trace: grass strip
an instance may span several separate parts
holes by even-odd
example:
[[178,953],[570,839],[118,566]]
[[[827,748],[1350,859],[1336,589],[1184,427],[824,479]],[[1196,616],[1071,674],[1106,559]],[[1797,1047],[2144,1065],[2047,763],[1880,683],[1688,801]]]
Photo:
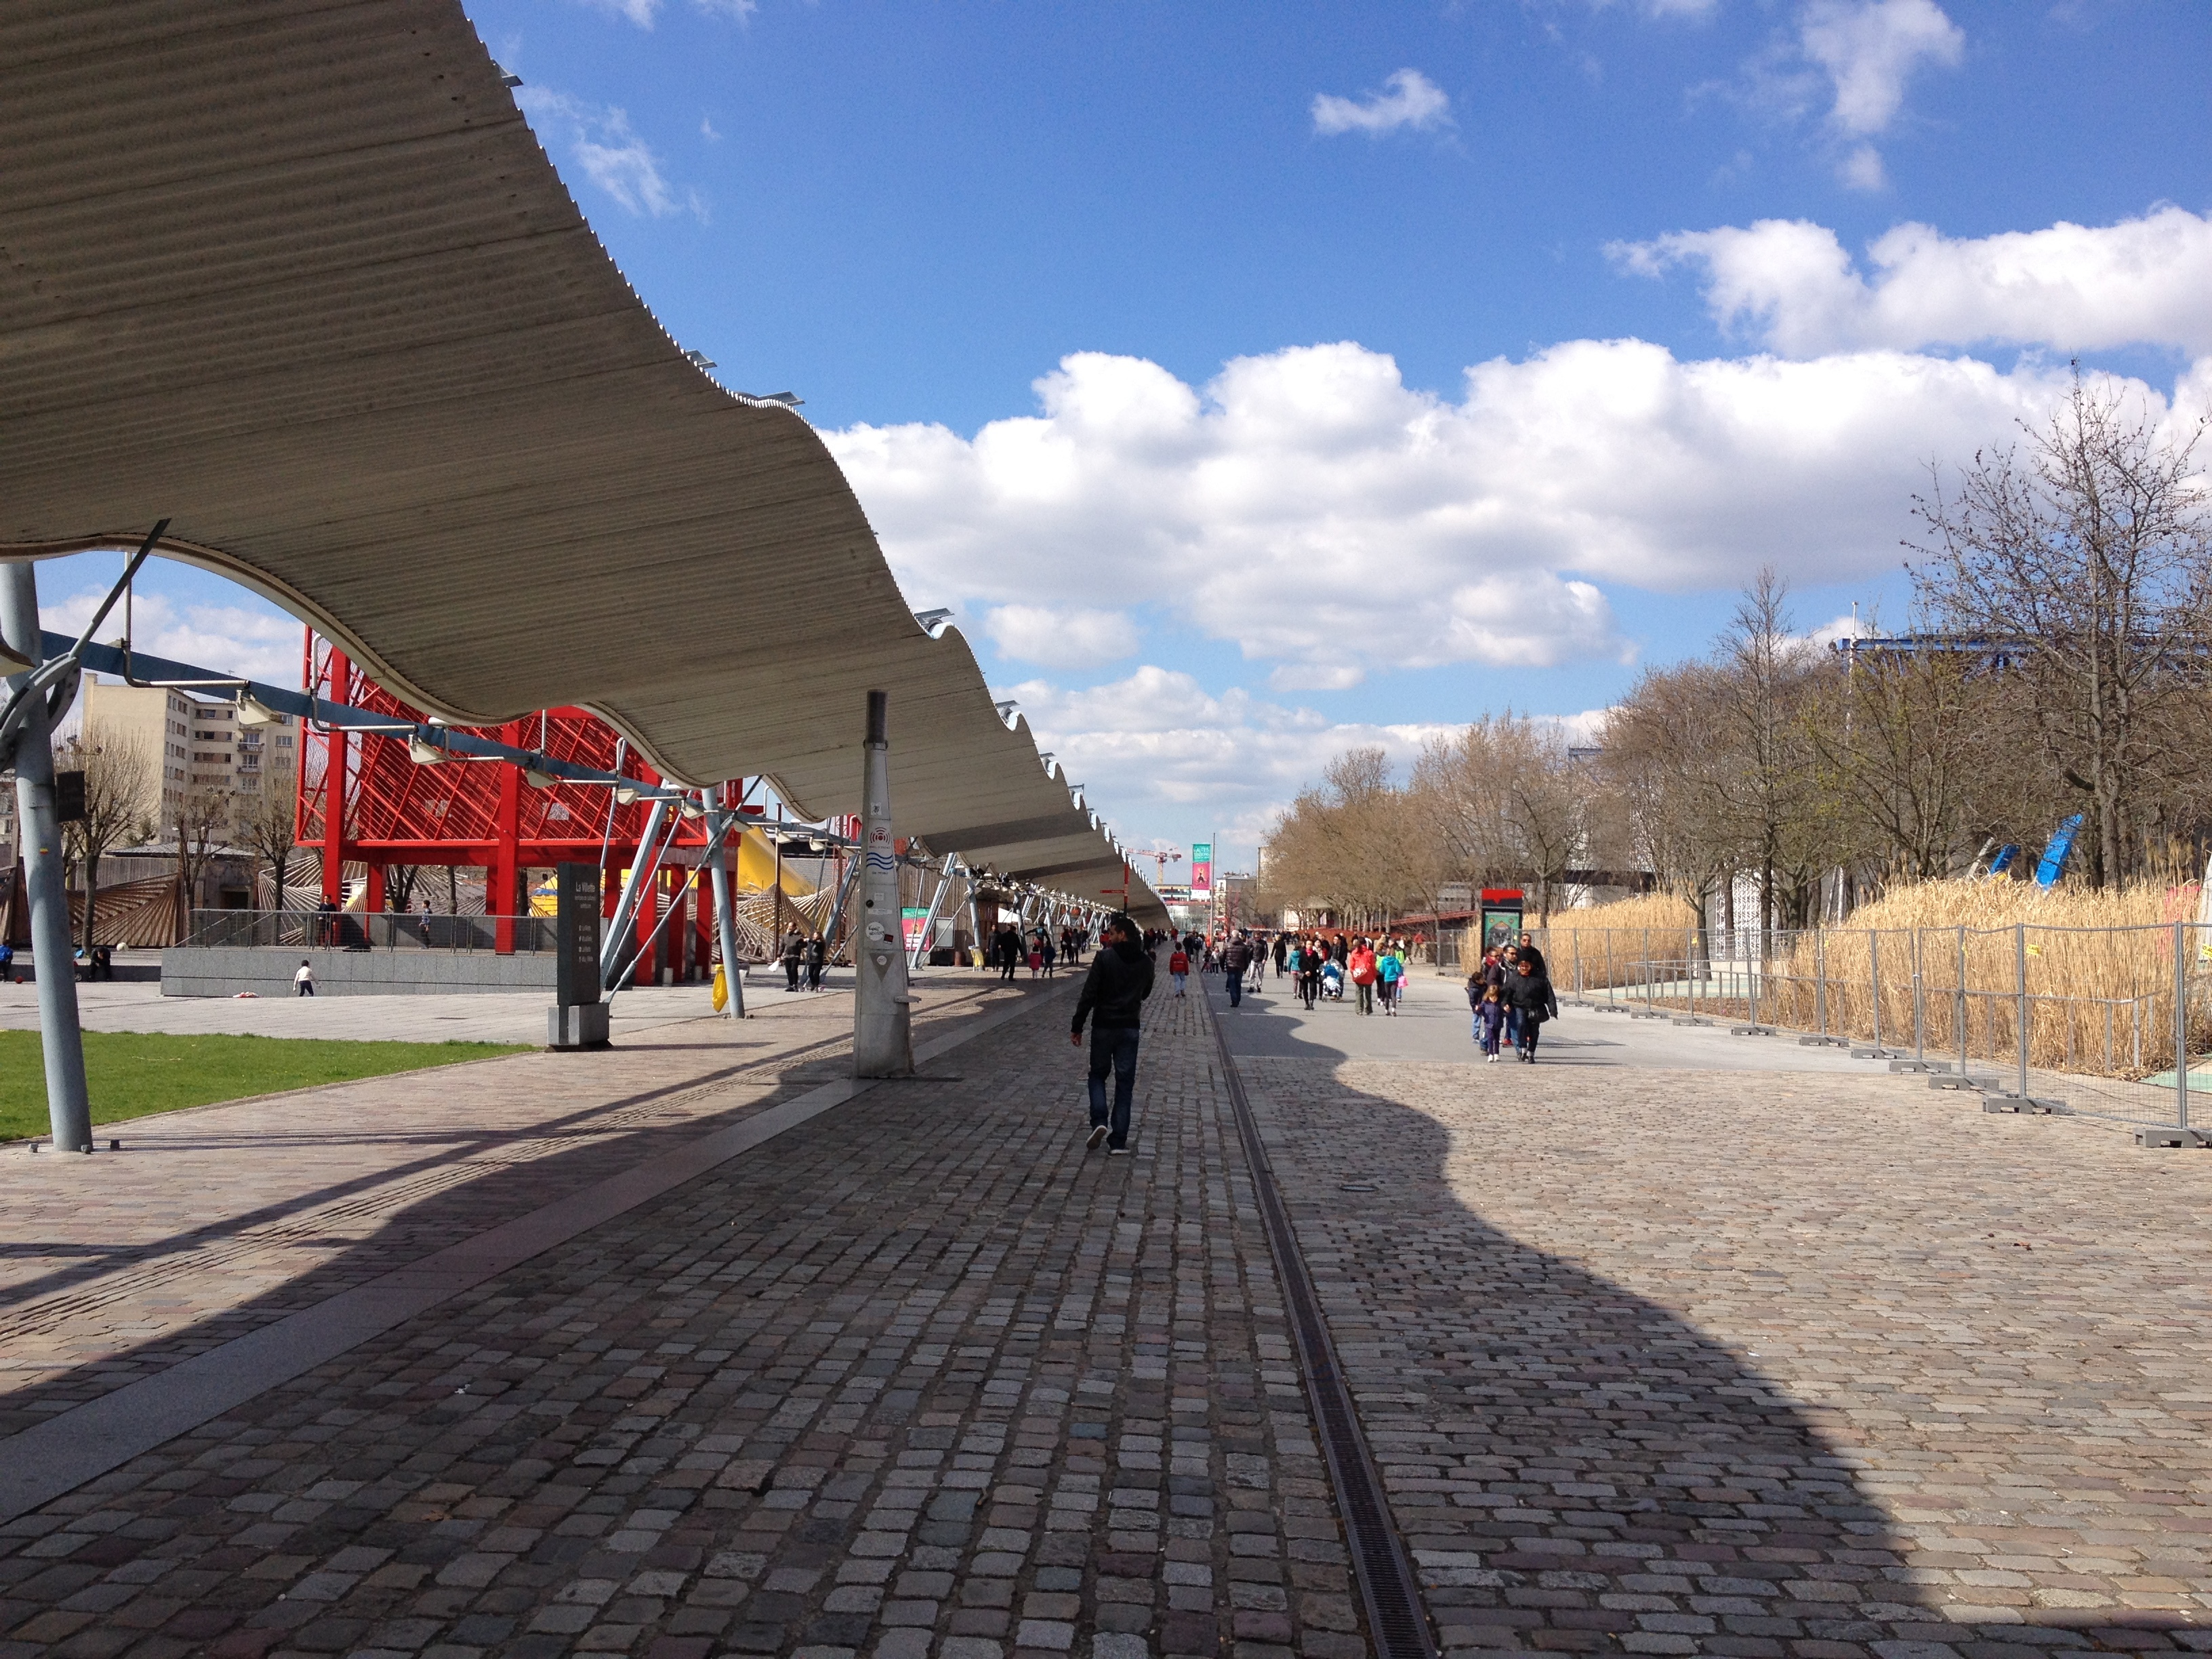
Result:
[[[526,1050],[526,1046],[471,1042],[419,1042],[278,1038],[246,1035],[185,1036],[87,1031],[83,1041],[93,1121],[97,1125],[233,1099],[438,1066]],[[40,1037],[36,1031],[0,1030],[0,1140],[45,1134],[49,1124]]]

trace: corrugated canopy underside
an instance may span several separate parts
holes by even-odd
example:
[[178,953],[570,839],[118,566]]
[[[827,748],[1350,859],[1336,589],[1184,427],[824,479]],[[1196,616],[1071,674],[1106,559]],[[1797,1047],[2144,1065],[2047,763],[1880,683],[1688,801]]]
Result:
[[[890,693],[894,811],[902,830],[1011,875],[1100,901],[1125,879],[1118,849],[1038,757],[1025,723],[1001,721],[967,644],[919,628],[843,476],[811,427],[788,410],[741,402],[685,360],[597,243],[459,7],[447,0],[35,1],[0,14],[0,553],[40,555],[137,542],[159,518],[173,522],[165,550],[244,580],[340,642],[391,688],[447,717],[482,724],[571,703],[609,718],[668,775],[693,782],[763,773],[805,813],[857,811],[866,690]],[[1130,878],[1138,909],[1164,916],[1149,888]]]

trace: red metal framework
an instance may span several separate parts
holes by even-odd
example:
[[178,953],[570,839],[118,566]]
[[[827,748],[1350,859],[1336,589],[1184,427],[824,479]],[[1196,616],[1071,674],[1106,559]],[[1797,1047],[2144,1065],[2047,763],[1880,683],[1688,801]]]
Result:
[[[366,910],[384,911],[387,866],[484,868],[487,911],[496,916],[496,949],[513,951],[513,916],[528,912],[526,872],[572,860],[603,864],[605,914],[615,912],[621,872],[635,864],[650,806],[642,800],[618,805],[606,787],[569,784],[531,787],[520,766],[503,762],[451,759],[433,766],[416,763],[404,738],[310,726],[302,732],[295,825],[298,842],[320,852],[324,898],[343,902],[342,870],[349,860],[367,866]],[[708,836],[704,822],[679,820],[651,892],[641,896],[635,941],[641,947],[666,915],[653,963],[641,965],[639,982],[702,977],[713,954],[711,908],[702,895],[687,906],[690,872],[702,860]],[[468,728],[492,739],[658,786],[663,781],[604,721],[581,709],[562,708],[496,727]],[[424,715],[367,678],[342,651],[308,632],[304,649],[303,684],[315,696],[411,722]],[[738,851],[732,841],[722,854],[735,879]]]

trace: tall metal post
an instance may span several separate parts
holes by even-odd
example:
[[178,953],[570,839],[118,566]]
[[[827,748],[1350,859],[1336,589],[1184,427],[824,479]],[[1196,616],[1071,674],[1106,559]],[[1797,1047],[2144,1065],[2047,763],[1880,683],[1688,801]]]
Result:
[[1815,929],[1816,965],[1816,1008],[1818,1035],[1825,1040],[1828,1034],[1826,1007],[1826,987],[1825,969],[1825,927]]
[[2174,973],[2174,1033],[2177,1127],[2188,1129],[2190,1110],[2187,1047],[2187,1024],[2189,921],[2178,918],[2175,926]]
[[1924,987],[1922,970],[1922,933],[1916,927],[1911,933],[1911,976],[1916,1060],[1925,1063],[1925,1025]]
[[1877,928],[1869,927],[1869,979],[1872,1044],[1877,1058],[1881,1056],[1881,1036],[1879,978],[1879,933]]
[[923,967],[925,956],[932,947],[932,936],[956,872],[960,867],[957,854],[947,854],[941,862],[939,878],[917,937],[909,954],[909,969]]
[[2024,1100],[2029,1094],[2028,1078],[2030,1046],[2029,1031],[2030,1005],[2027,986],[2027,952],[2024,923],[2016,925],[2016,952],[2018,1094]]
[[911,1012],[906,959],[900,934],[901,883],[892,826],[888,778],[887,693],[868,692],[862,802],[861,933],[856,949],[857,988],[854,1019],[854,1075],[864,1079],[912,1075]]
[[636,913],[645,885],[657,873],[659,864],[658,843],[670,809],[666,799],[656,797],[652,804],[611,925],[601,945],[601,968],[603,981],[611,986],[621,950]]
[[1968,1068],[1970,1006],[1966,988],[1967,961],[1966,946],[1966,928],[1962,924],[1958,930],[1958,973],[1955,1006],[1955,1019],[1959,1055],[1959,1074],[1963,1082],[1966,1076]]
[[[52,1143],[57,1151],[92,1152],[92,1133],[76,988],[70,919],[64,882],[63,838],[56,806],[51,726],[46,692],[40,690],[26,698],[26,716],[19,730],[15,759],[21,846],[28,896],[43,1059]],[[28,561],[0,564],[0,630],[16,655],[35,665],[44,659],[34,569]],[[10,691],[21,691],[28,673],[9,678]]]
[[[1747,1007],[1747,1023],[1755,1034],[1759,1029],[1759,972],[1764,963],[1747,953],[1744,958]],[[1731,938],[1731,960],[1734,957],[1735,940]]]
[[[730,856],[725,842],[714,847],[711,869],[712,889],[717,932],[726,988],[726,1015],[733,1020],[745,1018],[742,965],[738,961],[735,921],[733,884],[728,866]],[[710,842],[716,835],[726,837],[734,812],[727,782],[717,786],[713,797],[715,812],[710,833]]]

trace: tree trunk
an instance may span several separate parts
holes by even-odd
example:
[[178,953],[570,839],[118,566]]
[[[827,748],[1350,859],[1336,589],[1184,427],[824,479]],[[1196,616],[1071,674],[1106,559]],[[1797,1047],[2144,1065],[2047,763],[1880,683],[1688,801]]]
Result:
[[82,945],[88,953],[94,945],[96,907],[98,854],[88,850],[82,862],[85,896]]

